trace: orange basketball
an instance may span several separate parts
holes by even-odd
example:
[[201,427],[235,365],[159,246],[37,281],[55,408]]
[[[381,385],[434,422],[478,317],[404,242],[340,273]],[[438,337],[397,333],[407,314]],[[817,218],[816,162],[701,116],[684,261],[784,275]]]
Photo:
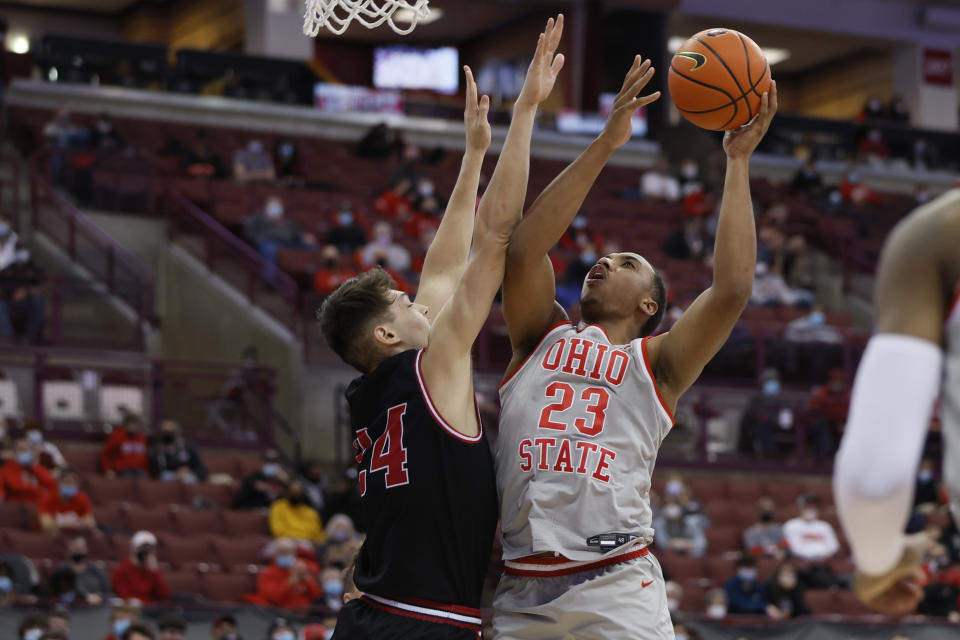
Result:
[[668,85],[672,100],[682,115],[693,124],[709,130],[728,130],[738,128],[748,122],[759,112],[762,94],[771,87],[771,72],[761,48],[747,36],[732,29],[714,28],[695,34],[682,45],[672,59],[668,75]]

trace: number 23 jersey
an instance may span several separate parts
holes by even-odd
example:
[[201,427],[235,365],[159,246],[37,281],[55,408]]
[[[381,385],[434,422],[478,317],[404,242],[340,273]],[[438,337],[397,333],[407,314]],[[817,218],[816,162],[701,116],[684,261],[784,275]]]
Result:
[[501,501],[501,526],[506,560],[552,551],[575,561],[591,561],[608,548],[588,543],[589,538],[610,533],[634,534],[644,544],[651,544],[653,536],[649,491],[658,449],[674,420],[661,398],[646,358],[645,339],[637,339],[626,345],[613,345],[601,327],[592,324],[579,329],[566,322],[550,329],[516,372],[502,382],[500,426],[496,452],[497,485]]
[[446,422],[433,405],[419,369],[422,351],[410,350],[385,359],[375,370],[353,381],[347,391],[361,493],[361,508],[368,532],[356,562],[355,581],[360,591],[394,599],[421,599],[479,609],[497,521],[497,506],[492,454],[482,428],[475,438],[462,435]]

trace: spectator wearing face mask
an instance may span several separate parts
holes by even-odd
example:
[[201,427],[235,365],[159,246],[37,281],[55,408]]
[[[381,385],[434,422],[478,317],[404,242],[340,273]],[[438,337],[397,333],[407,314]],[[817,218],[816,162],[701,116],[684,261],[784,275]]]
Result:
[[333,612],[339,611],[342,607],[344,603],[344,584],[342,578],[342,569],[332,566],[324,569],[320,576],[321,585],[323,593],[323,598],[326,608]]
[[262,457],[263,464],[261,469],[249,475],[244,478],[231,506],[232,509],[268,509],[273,502],[280,497],[289,479],[288,475],[281,465],[279,455],[276,450],[270,449],[265,451]]
[[100,457],[101,467],[107,477],[121,476],[132,477],[145,477],[149,472],[149,466],[147,442],[140,419],[136,414],[128,414],[124,417],[121,427],[113,430],[106,442]]
[[265,640],[296,640],[296,628],[284,618],[276,618],[271,624],[268,630]]
[[929,509],[936,506],[940,501],[940,494],[935,475],[935,464],[933,460],[925,457],[921,462],[916,481],[914,496],[914,508]]
[[31,260],[29,249],[18,245],[14,252],[12,262],[0,270],[0,289],[2,293],[0,300],[0,337],[11,337],[35,343],[41,341],[45,315],[45,299],[40,288],[45,278],[43,269]]
[[164,420],[160,426],[160,435],[159,442],[153,445],[150,450],[150,472],[152,477],[169,482],[177,481],[187,483],[205,482],[207,478],[207,470],[203,463],[195,446],[183,437],[179,425],[171,420]]
[[312,235],[304,233],[298,224],[293,220],[285,217],[284,203],[279,196],[273,195],[268,198],[262,212],[255,213],[244,221],[243,226],[244,237],[257,248],[261,256],[271,264],[275,264],[278,250],[282,248],[306,248],[313,245],[314,239]]
[[184,640],[185,634],[187,629],[187,625],[183,619],[175,617],[167,617],[160,620],[157,625],[158,632],[155,640]]
[[95,124],[90,128],[88,137],[89,145],[92,150],[122,150],[125,146],[124,140],[114,126],[111,116],[107,113],[101,113],[98,118]]
[[654,519],[654,528],[657,533],[656,541],[658,545],[676,552],[700,557],[706,552],[707,542],[699,518],[684,514],[684,509],[675,496],[666,496],[663,505]]
[[818,305],[813,307],[808,315],[795,319],[788,324],[785,330],[785,339],[792,342],[840,344],[843,340],[843,334],[837,329],[827,324],[827,318],[823,308]]
[[0,498],[7,502],[25,502],[38,505],[46,494],[56,492],[58,487],[56,481],[47,470],[38,464],[29,442],[24,439],[16,441],[15,450],[16,454],[15,459],[7,461],[0,470]]
[[14,575],[14,569],[7,561],[0,561],[0,607],[11,607],[18,604],[19,596],[15,588]]
[[730,578],[724,585],[728,606],[728,612],[734,614],[765,614],[772,618],[778,619],[782,615],[769,603],[769,597],[766,587],[757,580],[756,560],[751,556],[744,556],[737,561],[737,570],[736,575]]
[[864,105],[857,119],[859,121],[864,121],[879,120],[884,118],[886,114],[882,102],[879,97],[871,96]]
[[763,497],[757,501],[758,521],[745,530],[743,537],[743,546],[752,555],[758,557],[764,556],[782,558],[788,545],[783,535],[783,527],[774,520],[775,503],[769,497]]
[[771,604],[777,611],[774,617],[779,619],[792,618],[807,615],[811,613],[805,601],[804,592],[799,582],[797,571],[793,564],[786,562],[780,565],[767,587]]
[[31,418],[24,421],[24,438],[30,443],[36,462],[52,473],[67,466],[66,460],[56,445],[45,439],[43,422]]
[[81,601],[91,605],[98,605],[105,601],[111,594],[111,584],[108,576],[102,569],[88,562],[88,546],[85,538],[81,535],[72,535],[67,542],[67,555],[68,561],[58,566],[51,575],[51,584],[55,575],[63,574],[69,577],[64,581],[71,585],[74,593],[73,601]]
[[846,380],[845,371],[841,368],[833,368],[829,370],[827,383],[814,388],[809,405],[810,410],[815,420],[823,420],[831,431],[835,442],[839,440],[846,422],[850,403],[850,393]]
[[791,401],[781,394],[780,374],[776,369],[769,368],[761,374],[761,392],[751,399],[741,420],[740,443],[740,451],[751,452],[759,456],[772,456],[778,454],[778,434],[789,434],[792,441],[795,416]]
[[274,161],[276,173],[276,177],[286,182],[302,182],[304,177],[300,159],[299,151],[296,144],[292,139],[286,138],[277,141],[274,150]]
[[323,472],[323,467],[319,462],[312,460],[304,461],[301,467],[301,474],[303,483],[304,491],[310,503],[318,512],[322,512],[324,508],[324,492],[326,483]]
[[18,629],[18,637],[22,640],[39,640],[49,628],[48,622],[45,616],[37,615],[27,615],[21,622]]
[[280,538],[274,544],[274,561],[259,572],[257,580],[257,593],[247,598],[251,603],[265,605],[285,609],[306,609],[323,594],[317,581],[318,568],[314,563],[296,556],[296,544],[292,539]]
[[411,263],[410,252],[403,246],[394,242],[393,237],[393,228],[387,223],[382,221],[374,224],[373,239],[361,252],[361,260],[364,267],[378,266],[401,271],[408,269]]
[[679,183],[681,193],[686,196],[703,188],[703,183],[699,174],[699,166],[696,160],[688,157],[683,159],[680,164]]
[[255,139],[250,141],[246,147],[235,152],[233,162],[234,178],[239,181],[262,181],[273,180],[276,176],[274,163],[272,157],[265,151],[261,141]]
[[270,507],[269,522],[272,535],[278,538],[289,538],[299,541],[305,541],[316,544],[322,543],[326,540],[319,513],[310,503],[305,493],[302,482],[295,480],[288,485],[285,495],[274,502]]
[[882,132],[878,129],[870,129],[858,147],[858,161],[874,164],[878,164],[883,162],[889,158],[889,149],[884,141]]
[[318,554],[318,557],[322,557],[324,566],[347,566],[352,565],[362,543],[362,537],[358,534],[350,517],[343,514],[336,514],[331,517],[325,528],[327,543]]
[[336,246],[331,244],[324,247],[321,252],[321,265],[314,275],[314,290],[321,295],[326,295],[331,293],[343,283],[358,274],[356,270],[345,265]]
[[139,607],[132,605],[125,604],[112,607],[109,620],[110,628],[110,633],[105,636],[104,640],[120,640],[129,628],[140,621],[141,612]]
[[367,244],[367,239],[365,231],[358,221],[350,201],[345,200],[341,202],[340,208],[335,217],[333,226],[328,233],[326,242],[335,247],[343,254],[351,254]]
[[708,619],[715,620],[721,620],[726,617],[728,610],[728,605],[725,590],[721,588],[715,588],[707,592],[705,596],[705,603],[704,614]]
[[19,238],[17,232],[13,230],[10,220],[4,215],[0,213],[0,272],[1,272],[16,262],[16,254]]
[[657,158],[655,166],[644,173],[641,179],[640,188],[641,194],[647,199],[673,202],[680,199],[681,193],[679,181],[671,174],[669,161],[664,155]]
[[831,524],[819,518],[819,499],[813,493],[800,498],[799,516],[787,521],[784,526],[784,535],[788,543],[790,553],[798,560],[799,574],[805,587],[810,588],[829,588],[836,585],[836,576],[827,562],[839,551],[839,543],[835,532]]
[[674,231],[666,238],[663,248],[664,252],[668,257],[679,260],[703,261],[710,249],[710,238],[704,230],[703,218],[686,218],[683,223],[683,227]]
[[561,238],[559,242],[561,248],[571,250],[580,250],[591,244],[596,253],[603,250],[603,240],[600,234],[590,227],[589,221],[586,215],[580,213],[573,220],[567,231]]
[[807,196],[817,197],[823,192],[823,184],[822,175],[818,170],[813,160],[807,160],[804,164],[794,175],[791,183],[791,187],[794,192],[809,195]]
[[170,596],[170,590],[159,567],[156,553],[157,541],[155,536],[147,531],[139,531],[131,537],[130,554],[115,570],[113,576],[113,591],[120,598],[146,604],[167,600]]
[[183,171],[187,176],[197,178],[212,178],[221,179],[227,177],[227,170],[223,160],[210,146],[210,137],[207,131],[201,129],[197,131],[193,147],[185,154],[183,162]]
[[858,172],[854,171],[849,171],[839,185],[839,191],[843,201],[857,205],[869,203],[883,203],[883,198],[868,185],[862,182]]
[[238,628],[236,618],[230,614],[223,614],[214,619],[211,625],[211,631],[210,640],[242,640],[242,638],[238,633]]
[[668,611],[673,615],[680,611],[680,608],[683,601],[683,588],[679,583],[672,581],[667,581],[665,584],[665,589],[667,600]]
[[93,534],[97,532],[97,524],[93,514],[90,499],[79,487],[79,476],[73,469],[66,469],[62,472],[58,490],[49,492],[41,498],[38,507],[40,527],[47,533],[55,536],[65,532],[75,533],[84,532]]

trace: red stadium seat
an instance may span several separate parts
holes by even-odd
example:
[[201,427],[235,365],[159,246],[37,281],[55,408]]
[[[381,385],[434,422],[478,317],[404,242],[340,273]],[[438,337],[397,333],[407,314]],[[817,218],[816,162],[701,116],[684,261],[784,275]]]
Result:
[[65,543],[61,540],[39,532],[5,529],[0,534],[4,542],[4,549],[32,558],[46,558],[58,560],[65,556]]
[[712,555],[719,553],[734,552],[742,550],[742,531],[736,528],[720,527],[715,527],[717,526],[706,529],[705,534],[707,538],[707,546],[708,552]]
[[202,574],[195,571],[170,571],[163,574],[173,597],[181,596],[198,595],[202,592]]
[[127,512],[125,504],[120,502],[113,502],[97,506],[94,510],[94,516],[98,524],[106,527],[115,532],[130,532],[130,526],[127,519]]
[[215,573],[208,573],[203,576],[204,593],[207,598],[216,602],[227,603],[240,603],[242,596],[256,592],[256,579],[253,574]]
[[725,499],[723,483],[714,478],[686,477],[684,479],[692,494],[692,497],[704,506]]
[[703,504],[706,515],[708,516],[713,527],[724,527],[737,526],[740,520],[741,513],[740,509],[743,505],[733,501],[721,499],[717,501]]
[[264,549],[272,539],[267,536],[250,536],[238,532],[232,536],[214,536],[213,543],[216,553],[216,557],[222,566],[233,566],[245,564],[261,565],[265,563],[265,559],[262,554]]
[[129,503],[126,507],[128,528],[131,533],[142,530],[146,530],[158,535],[165,532],[173,531],[173,520],[169,504],[158,504],[152,507],[145,507]]
[[757,558],[757,571],[758,579],[765,582],[774,576],[781,562],[775,558],[767,556],[762,556]]
[[231,532],[236,535],[271,535],[267,516],[257,511],[228,510],[223,512],[226,531]]
[[766,487],[764,482],[759,480],[728,480],[726,483],[726,492],[728,499],[742,503],[755,504],[758,499],[766,494]]
[[185,496],[182,483],[176,482],[167,482],[148,480],[139,480],[139,495],[141,504],[148,507],[161,505],[180,504],[184,502]]
[[707,561],[707,569],[708,577],[715,583],[721,585],[735,575],[736,571],[736,561],[731,558],[720,556],[712,556]]
[[0,502],[0,527],[14,529],[36,529],[36,522],[27,522],[26,510],[24,508],[22,503],[16,502],[10,503],[4,502]]
[[195,507],[198,498],[211,504],[211,505],[225,509],[229,507],[233,499],[234,489],[228,486],[205,483],[184,485],[186,496],[186,503]]
[[707,579],[705,563],[704,559],[671,552],[659,552],[657,555],[665,572],[671,580],[680,584],[685,588],[689,585],[698,584]]
[[222,512],[218,511],[201,510],[189,508],[181,508],[175,512],[175,530],[182,535],[209,534],[225,534]]
[[687,585],[683,585],[683,596],[680,605],[680,610],[684,611],[695,612],[703,611],[705,604],[705,590],[699,586]]
[[216,564],[212,561],[211,546],[211,540],[209,536],[200,534],[201,535],[180,536],[166,533],[160,540],[160,558],[180,569],[202,565]]
[[87,447],[63,447],[61,452],[67,461],[68,465],[82,475],[85,474],[95,474],[100,472],[100,462],[99,460],[101,451],[99,448]]
[[240,476],[241,478],[261,470],[263,462],[259,456],[248,455],[238,457]]
[[237,458],[234,454],[230,453],[204,452],[202,456],[203,461],[209,473],[221,473],[236,477],[239,475],[239,464]]
[[808,607],[814,615],[826,615],[840,612],[839,601],[836,596],[837,592],[833,590],[807,590],[804,595]]
[[767,495],[774,501],[777,506],[795,505],[798,496],[806,491],[806,485],[790,481],[767,480]]
[[131,478],[118,477],[110,478],[95,476],[85,476],[86,490],[94,505],[112,502],[137,502],[139,495],[136,480]]

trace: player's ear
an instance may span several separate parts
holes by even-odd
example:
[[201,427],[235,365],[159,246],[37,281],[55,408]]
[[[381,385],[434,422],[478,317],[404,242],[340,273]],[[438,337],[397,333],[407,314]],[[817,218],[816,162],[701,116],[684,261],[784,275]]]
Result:
[[384,324],[376,326],[373,331],[374,338],[378,344],[385,346],[394,346],[400,342],[400,338],[392,328]]
[[638,309],[645,314],[652,317],[658,311],[658,303],[652,298],[648,296],[643,297],[638,305]]

